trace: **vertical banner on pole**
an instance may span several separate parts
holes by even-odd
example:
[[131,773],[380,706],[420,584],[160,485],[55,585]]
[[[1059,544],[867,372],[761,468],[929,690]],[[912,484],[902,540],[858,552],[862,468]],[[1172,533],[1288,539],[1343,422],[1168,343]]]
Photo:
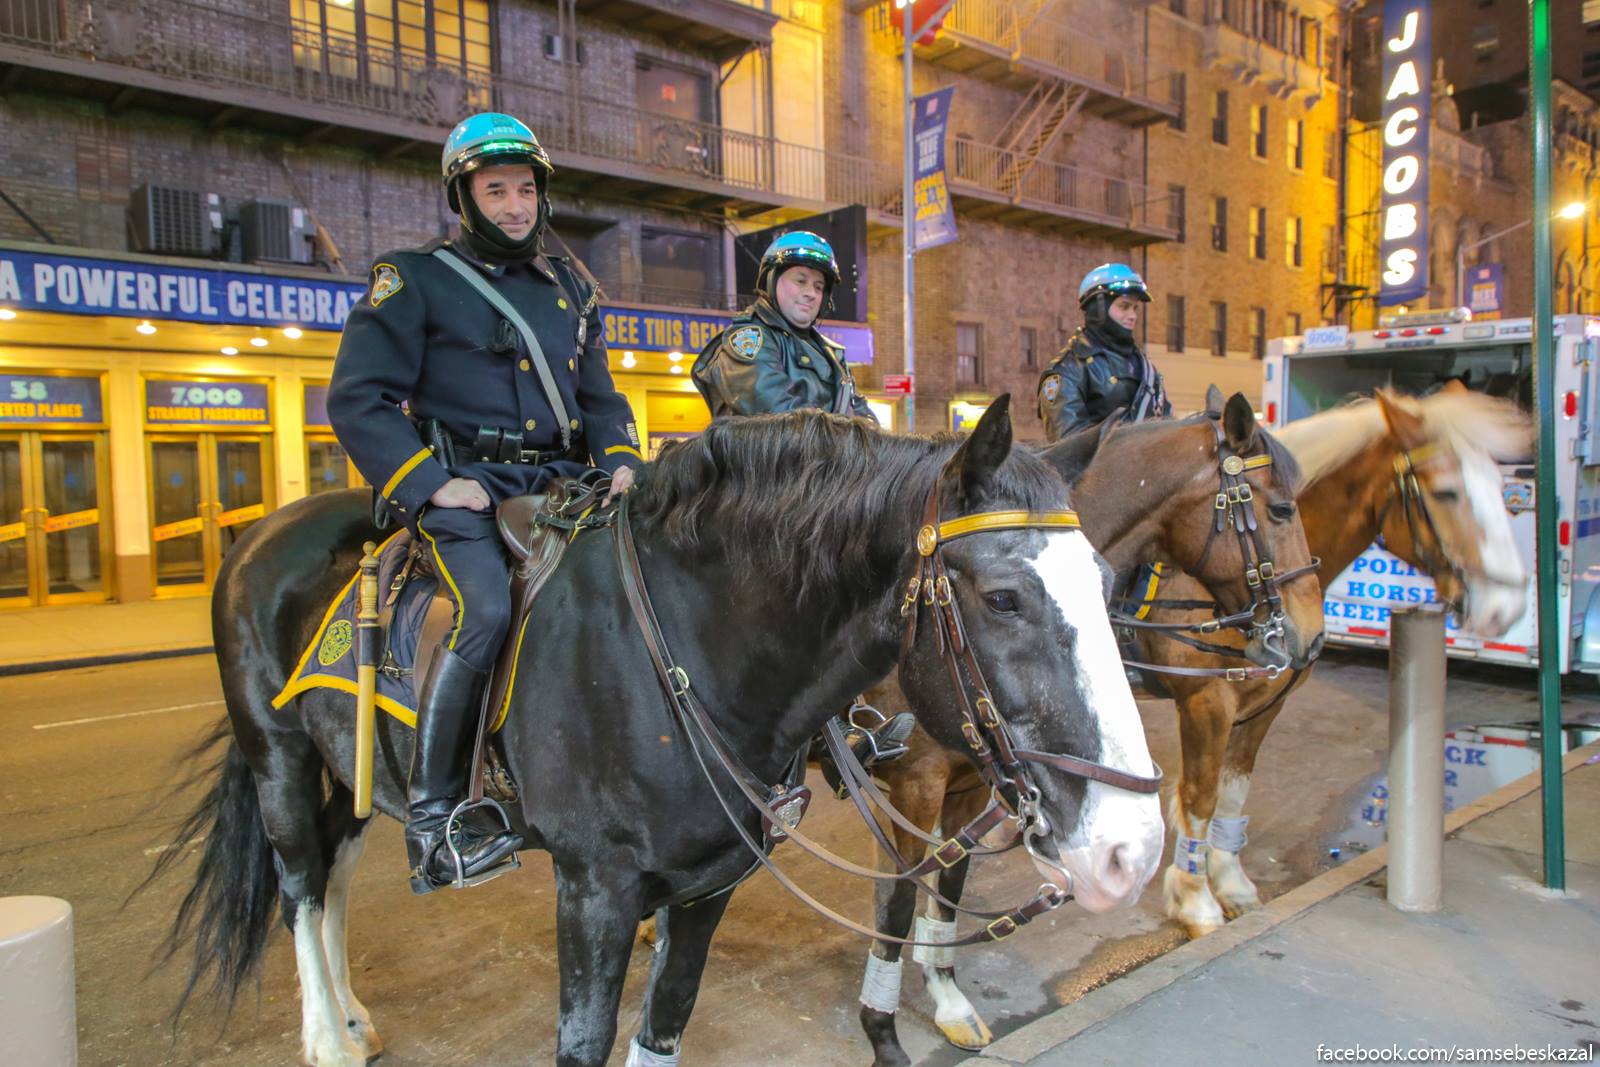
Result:
[[1386,306],[1424,299],[1429,289],[1428,203],[1429,195],[1429,137],[1431,106],[1431,24],[1429,0],[1386,0],[1384,8],[1383,59],[1383,131],[1380,252],[1381,270],[1379,305]]
[[945,168],[945,138],[953,86],[914,98],[913,110],[913,248],[918,251],[938,246],[956,239],[955,217],[949,194]]

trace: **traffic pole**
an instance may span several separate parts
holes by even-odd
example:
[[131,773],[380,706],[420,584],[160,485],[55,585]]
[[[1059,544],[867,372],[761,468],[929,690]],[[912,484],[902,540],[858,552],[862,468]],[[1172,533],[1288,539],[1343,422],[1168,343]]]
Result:
[[906,432],[916,433],[915,406],[914,274],[915,235],[914,230],[914,146],[913,25],[913,0],[903,0],[904,35],[903,74],[904,83],[903,190],[902,204],[903,236],[904,373],[910,378],[910,389],[905,398]]
[[1433,912],[1442,905],[1442,862],[1444,823],[1444,741],[1446,666],[1444,614],[1436,610],[1412,608],[1393,612],[1391,619],[1389,699],[1390,703],[1387,824],[1389,867],[1386,896],[1390,904],[1403,911]]
[[1530,0],[1530,74],[1532,133],[1534,298],[1533,317],[1535,397],[1538,421],[1536,509],[1537,610],[1541,748],[1543,849],[1545,885],[1554,890],[1565,890],[1563,783],[1561,775],[1560,644],[1557,586],[1558,579],[1556,459],[1553,354],[1553,276],[1551,224],[1552,73],[1549,0]]

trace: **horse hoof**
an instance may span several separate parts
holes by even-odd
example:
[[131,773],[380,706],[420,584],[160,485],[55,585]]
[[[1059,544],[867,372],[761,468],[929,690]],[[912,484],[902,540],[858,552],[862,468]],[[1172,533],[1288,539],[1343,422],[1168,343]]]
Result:
[[355,1042],[347,1038],[339,1041],[328,1041],[320,1043],[309,1050],[304,1058],[308,1067],[365,1067],[368,1061],[368,1055]]
[[1183,926],[1189,939],[1195,940],[1222,927],[1226,920],[1222,909],[1213,895],[1205,875],[1192,875],[1169,864],[1164,876],[1163,887],[1166,915]]
[[993,1042],[993,1035],[983,1020],[974,1012],[957,1019],[935,1021],[948,1042],[958,1048],[969,1051],[980,1051]]

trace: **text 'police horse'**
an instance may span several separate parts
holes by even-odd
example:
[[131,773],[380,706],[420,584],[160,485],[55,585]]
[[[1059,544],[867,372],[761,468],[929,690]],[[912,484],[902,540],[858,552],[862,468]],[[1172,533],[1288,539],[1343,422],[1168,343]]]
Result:
[[[983,720],[1002,712],[1027,768],[1023,810],[1033,810],[1034,851],[1052,905],[1103,875],[1117,880],[1115,896],[1134,900],[1158,865],[1163,832],[1156,793],[1135,791],[1120,805],[1087,804],[1082,767],[1149,782],[1153,769],[1104,606],[1110,573],[1070,519],[1066,486],[1042,460],[1013,449],[1008,404],[1002,397],[966,441],[885,435],[863,423],[811,412],[719,423],[644,468],[624,515],[661,629],[646,646],[619,572],[619,530],[581,532],[542,594],[518,662],[518,685],[501,739],[522,798],[511,814],[530,845],[550,852],[556,879],[560,1007],[557,1064],[600,1067],[614,1044],[618,1004],[639,919],[655,914],[659,941],[631,1064],[674,1064],[712,936],[750,854],[738,831],[760,837],[761,822],[720,768],[701,771],[699,745],[659,683],[652,655],[669,643],[682,678],[753,775],[773,783],[822,723],[902,660],[923,681],[911,696],[926,728],[952,745],[962,737],[960,671],[942,672],[931,620],[901,656],[907,621],[925,613],[904,591],[932,560],[940,572],[932,611],[958,617],[967,674],[988,673]],[[374,536],[355,493],[300,500],[258,523],[231,551],[214,590],[214,630],[232,736],[211,792],[179,838],[205,842],[196,879],[173,930],[197,941],[190,990],[210,969],[230,999],[259,963],[276,903],[293,935],[302,995],[304,1057],[315,1067],[360,1065],[382,1048],[366,1010],[351,991],[344,936],[348,891],[367,825],[352,813],[353,705],[348,695],[312,690],[276,712],[270,707],[330,599],[355,570],[362,542]],[[402,817],[411,732],[384,716],[378,735],[373,802],[386,815]],[[733,827],[721,806],[744,813]]]

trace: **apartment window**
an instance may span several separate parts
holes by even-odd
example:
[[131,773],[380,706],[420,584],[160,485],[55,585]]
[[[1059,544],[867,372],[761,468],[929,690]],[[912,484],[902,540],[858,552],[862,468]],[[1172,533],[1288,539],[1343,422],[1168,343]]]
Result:
[[1298,337],[1302,331],[1302,318],[1300,312],[1287,312],[1285,318],[1285,336],[1292,337]]
[[1227,306],[1225,302],[1213,301],[1211,305],[1213,323],[1210,341],[1210,349],[1212,356],[1225,356],[1227,347]]
[[710,74],[706,72],[644,56],[639,54],[636,59],[635,98],[640,110],[691,122],[715,122],[715,95]]
[[1187,127],[1187,95],[1186,72],[1174,72],[1169,75],[1169,94],[1171,101],[1177,108],[1177,115],[1169,120],[1169,127],[1178,131],[1185,131]]
[[1289,121],[1286,128],[1287,142],[1287,161],[1290,168],[1295,171],[1302,171],[1304,167],[1304,150],[1303,146],[1304,128],[1304,120],[1299,119]]
[[1034,327],[1022,326],[1020,332],[1021,366],[1025,369],[1037,369],[1037,331]]
[[[463,99],[450,102],[453,111],[490,105],[488,79],[492,69],[489,0],[289,0],[295,67],[309,75],[346,79],[381,88],[420,92],[429,87],[429,71],[441,69],[464,77]],[[378,102],[398,106],[393,100],[374,100]]]
[[1185,299],[1182,295],[1167,294],[1167,315],[1166,344],[1169,352],[1183,352],[1185,344]]
[[705,235],[648,227],[641,229],[641,261],[645,303],[699,305],[707,302],[705,298],[716,289],[712,239]]
[[1213,142],[1222,145],[1228,145],[1228,92],[1220,89],[1213,94],[1211,105],[1211,114],[1212,138]]
[[1252,155],[1256,158],[1264,160],[1268,157],[1268,124],[1269,118],[1267,104],[1250,108],[1251,118]]
[[1186,189],[1183,185],[1168,184],[1169,195],[1168,226],[1176,232],[1176,241],[1180,243],[1186,242]]
[[1297,268],[1303,265],[1303,254],[1302,220],[1299,216],[1291,216],[1286,221],[1286,262],[1288,266]]
[[1266,353],[1266,326],[1267,316],[1265,308],[1251,308],[1251,336],[1250,341],[1253,358],[1258,359],[1263,359]]
[[1216,196],[1211,199],[1210,215],[1211,235],[1211,247],[1215,250],[1221,252],[1227,251],[1228,244],[1227,221],[1227,197]]
[[1249,212],[1249,248],[1251,258],[1264,261],[1267,257],[1267,240],[1266,236],[1267,222],[1267,209],[1263,207],[1256,207]]
[[981,350],[981,324],[957,322],[956,327],[956,385],[961,386],[977,386],[982,384]]
[[1338,135],[1336,131],[1327,131],[1324,138],[1324,149],[1322,165],[1322,173],[1325,178],[1337,180],[1338,174]]

